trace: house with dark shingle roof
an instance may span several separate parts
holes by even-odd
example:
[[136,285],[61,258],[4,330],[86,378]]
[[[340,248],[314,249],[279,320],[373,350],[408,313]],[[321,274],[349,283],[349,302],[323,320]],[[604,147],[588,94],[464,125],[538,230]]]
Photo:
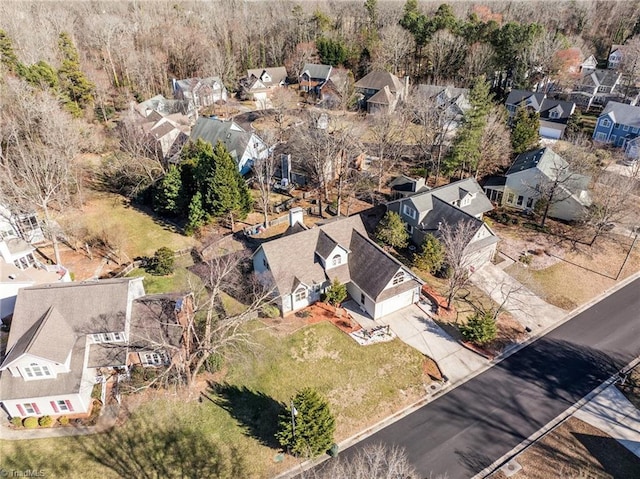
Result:
[[609,101],[597,120],[592,137],[596,142],[609,143],[614,146],[624,148],[626,155],[630,158],[638,158],[639,151],[638,150],[637,139],[640,134],[640,107],[612,101]]
[[539,132],[540,136],[544,138],[557,139],[561,138],[567,125],[570,116],[574,113],[576,104],[572,102],[549,99],[545,93],[538,93],[522,90],[512,90],[505,101],[505,105],[509,113],[510,119],[514,117],[519,106],[523,106],[538,113],[540,117],[540,125]]
[[301,91],[315,94],[316,96],[320,96],[320,92],[326,82],[330,79],[332,71],[332,65],[314,64],[305,64],[299,77],[299,83]]
[[12,417],[79,414],[88,413],[92,407],[91,395],[94,385],[118,370],[126,370],[130,365],[159,366],[171,361],[175,352],[180,350],[183,327],[178,318],[185,304],[183,299],[174,299],[169,308],[158,307],[158,298],[144,296],[142,278],[124,278],[89,282],[47,284],[21,289],[18,293],[7,344],[7,352],[0,366],[0,402],[4,410]]
[[368,113],[387,112],[393,112],[399,102],[405,99],[407,95],[408,84],[404,83],[394,75],[385,71],[372,71],[364,77],[356,82],[354,86],[357,93],[361,95],[360,102],[362,107],[366,108]]
[[574,86],[569,99],[587,110],[593,105],[604,105],[611,99],[621,96],[617,89],[621,82],[622,74],[614,70],[602,69],[597,69],[589,72],[581,78],[581,80]]
[[[253,259],[254,270],[263,283],[273,286],[277,299],[277,304],[283,315],[298,310],[318,301],[334,279],[346,284],[349,295],[372,318],[377,319],[418,301],[422,282],[412,272],[383,250],[369,238],[359,214],[345,218],[340,218],[322,225],[296,232],[262,244],[254,254]],[[296,215],[292,214],[290,218],[295,221]]]
[[461,222],[467,222],[472,224],[475,231],[465,250],[466,257],[465,262],[470,268],[478,268],[492,259],[496,249],[498,238],[482,219],[484,213],[492,210],[493,206],[478,183],[472,178],[468,178],[433,189],[421,189],[416,193],[387,203],[387,210],[396,212],[404,222],[413,242],[417,246],[421,246],[427,234],[432,234],[437,238],[440,234],[441,227],[445,223],[453,226]]
[[573,172],[566,161],[549,147],[545,147],[520,154],[503,177],[496,177],[488,179],[484,185],[485,193],[491,200],[501,205],[522,210],[530,210],[534,208],[536,203],[549,184],[557,184],[556,201],[550,206],[549,216],[567,221],[581,219],[591,202],[590,196],[587,190],[591,180],[588,176]]
[[225,146],[238,166],[240,173],[244,175],[249,172],[253,163],[257,159],[262,159],[268,157],[268,147],[256,133],[246,130],[233,120],[223,120],[216,118],[200,117],[192,129],[190,138],[193,142],[201,139],[212,144],[214,148],[218,141],[221,141]]
[[286,85],[287,75],[286,67],[273,67],[253,69],[249,69],[246,76],[239,81],[240,88],[239,91],[239,96],[242,100],[265,101],[272,92],[278,88]]

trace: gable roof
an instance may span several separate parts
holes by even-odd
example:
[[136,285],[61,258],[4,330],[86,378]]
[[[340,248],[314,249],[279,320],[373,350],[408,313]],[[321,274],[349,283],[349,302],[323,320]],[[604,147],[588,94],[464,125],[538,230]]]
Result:
[[392,105],[394,101],[394,97],[389,88],[386,84],[384,87],[367,100],[367,103],[371,103],[385,105]]
[[600,116],[601,117],[608,115],[613,121],[613,122],[638,128],[640,125],[640,107],[613,101],[609,101],[602,112]]
[[[287,69],[283,66],[278,67],[272,67],[252,69],[247,70],[247,78],[251,78],[252,76],[261,81],[264,85],[266,87],[276,86],[285,81],[287,77]],[[270,77],[270,81],[267,81],[264,77],[265,73]]]
[[601,69],[597,69],[594,71],[589,73],[582,78],[581,84],[595,87],[606,86],[614,86],[619,82],[621,75],[620,73],[613,70]]
[[517,106],[523,102],[533,107],[537,112],[546,96],[544,93],[537,93],[524,90],[511,90],[504,104],[511,105],[515,105]]
[[242,157],[249,146],[253,134],[243,129],[239,124],[232,120],[222,120],[217,118],[199,117],[192,130],[190,137],[194,141],[201,139],[215,146],[219,140],[223,143],[233,158],[237,163]]
[[385,71],[377,70],[379,71],[372,71],[354,84],[355,88],[380,91],[384,89],[385,86],[388,87],[389,91],[394,94],[402,91],[404,87],[402,82],[394,75]]
[[313,64],[309,63],[305,64],[300,75],[307,74],[311,80],[318,80],[327,81],[331,75],[332,67],[331,65],[317,64]]

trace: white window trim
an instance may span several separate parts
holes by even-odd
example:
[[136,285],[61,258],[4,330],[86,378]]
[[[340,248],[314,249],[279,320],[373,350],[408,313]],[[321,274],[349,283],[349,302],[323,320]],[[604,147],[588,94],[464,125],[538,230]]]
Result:
[[169,363],[169,357],[167,353],[162,351],[155,352],[152,351],[148,352],[140,352],[139,355],[141,362],[143,366],[160,366],[165,365]]
[[298,288],[294,293],[294,301],[298,302],[307,299],[308,296],[306,288]]
[[611,121],[607,118],[605,118],[601,120],[600,125],[603,127],[607,128],[611,126]]
[[407,204],[403,204],[403,214],[413,219],[416,219],[417,215],[417,211],[411,207]]
[[342,256],[339,254],[337,254],[333,256],[331,260],[332,264],[332,266],[337,266],[342,264]]
[[400,271],[396,273],[392,279],[392,286],[395,286],[401,284],[405,281],[405,275],[404,271]]

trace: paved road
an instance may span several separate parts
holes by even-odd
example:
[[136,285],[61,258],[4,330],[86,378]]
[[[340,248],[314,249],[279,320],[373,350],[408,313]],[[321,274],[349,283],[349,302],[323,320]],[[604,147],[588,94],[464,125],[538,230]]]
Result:
[[640,279],[638,279],[492,368],[397,422],[385,428],[342,453],[348,455],[361,446],[370,443],[396,444],[405,449],[411,462],[422,477],[428,478],[446,474],[448,479],[469,478],[492,463],[568,408],[629,362],[640,355]]

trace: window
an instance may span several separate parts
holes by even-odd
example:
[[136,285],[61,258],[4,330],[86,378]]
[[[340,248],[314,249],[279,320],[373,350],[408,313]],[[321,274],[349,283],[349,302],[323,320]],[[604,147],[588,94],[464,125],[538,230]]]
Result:
[[608,128],[611,124],[610,120],[606,118],[605,118],[601,120],[600,125]]
[[40,365],[36,363],[31,363],[29,367],[24,367],[24,371],[28,378],[41,378],[47,376],[51,376],[51,373],[48,367],[44,365]]
[[615,144],[617,139],[617,136],[615,135],[611,135],[610,140],[611,142]]
[[623,131],[629,131],[629,126],[627,125],[623,125]]
[[263,258],[263,266],[267,269],[269,269],[268,263],[266,259],[267,258]]
[[392,281],[392,285],[397,285],[402,283],[403,281],[404,283],[404,273],[403,271],[399,271],[399,272],[395,274]]
[[102,338],[101,334],[92,334],[92,338],[95,344],[96,343],[100,343],[102,342]]
[[618,129],[620,126],[620,124],[619,123],[615,123],[614,126],[614,128]]
[[596,141],[605,142],[606,140],[606,134],[604,133],[598,132],[600,133],[596,133]]
[[559,113],[557,111],[551,111],[549,114],[549,118],[554,119],[560,118],[558,117],[560,116]]
[[301,301],[307,298],[307,293],[306,289],[302,288],[296,291],[294,295],[294,300],[297,301]]
[[534,202],[533,198],[528,198],[526,203],[526,207],[528,208],[532,208],[533,206],[533,200]]
[[405,222],[405,226],[408,233],[411,234],[413,233],[413,228],[414,230],[413,226],[406,223]]
[[341,259],[342,259],[341,255],[337,254],[332,257],[332,266],[336,266],[341,264]]
[[58,400],[56,401],[50,401],[50,404],[54,412],[56,413],[60,412],[73,411],[73,408],[69,400]]
[[114,332],[116,333],[112,333],[113,339],[115,341],[124,341],[124,336],[123,334],[119,332]]
[[634,127],[631,128],[631,133],[634,134],[638,134],[638,128]]
[[524,197],[521,195],[519,195],[517,199],[517,206],[522,206],[524,201]]
[[361,296],[360,300],[361,304],[365,304],[365,297],[364,293],[361,293]]
[[507,203],[512,204],[514,203],[515,196],[514,193],[509,192],[507,196]]
[[40,412],[39,408],[36,403],[24,403],[23,406],[27,414],[40,414]]
[[154,352],[140,353],[140,358],[143,365],[148,366],[159,366],[164,364],[168,364],[169,358],[166,353],[161,351],[162,352]]
[[406,203],[403,207],[403,214],[413,219],[415,219],[417,215],[417,212],[412,208],[408,205]]

